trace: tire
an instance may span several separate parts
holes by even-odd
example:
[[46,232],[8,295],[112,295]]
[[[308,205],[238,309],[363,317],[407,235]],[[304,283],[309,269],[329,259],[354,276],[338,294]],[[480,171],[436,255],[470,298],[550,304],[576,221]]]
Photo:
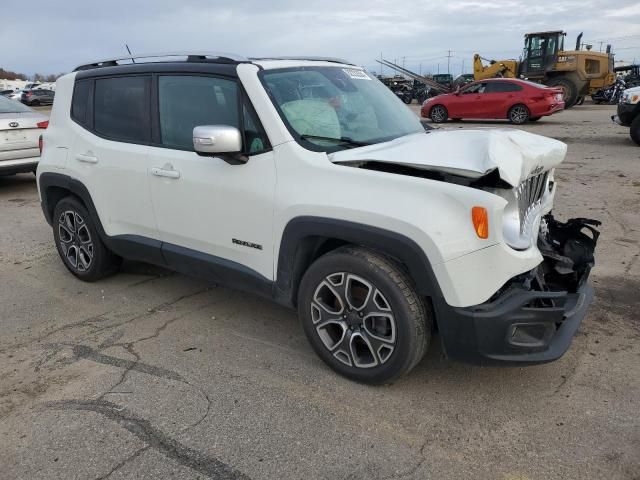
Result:
[[435,123],[443,123],[447,121],[448,117],[448,112],[446,108],[442,105],[438,104],[433,106],[430,111],[429,116],[431,120]]
[[62,199],[56,204],[53,216],[53,232],[57,250],[64,264],[71,273],[83,281],[92,282],[116,272],[121,262],[121,258],[110,252],[101,241],[93,220],[85,207],[76,197],[69,196]]
[[639,115],[635,117],[630,126],[630,134],[631,138],[636,144],[640,146],[640,115]]
[[543,117],[529,117],[529,121],[531,122],[535,122],[541,119]]
[[311,265],[302,278],[298,295],[298,313],[306,335],[314,350],[330,368],[352,380],[368,384],[378,384],[389,383],[410,371],[423,357],[428,347],[432,329],[432,316],[429,304],[417,294],[410,278],[395,261],[379,253],[360,247],[343,247],[322,256]]
[[577,102],[578,96],[578,91],[577,87],[574,82],[569,79],[565,77],[555,77],[546,82],[546,86],[558,87],[563,90],[565,105],[565,109],[569,109]]
[[411,94],[406,94],[402,97],[402,101],[406,104],[411,104],[413,98]]
[[576,103],[575,105],[579,106],[584,104],[585,98],[585,96],[579,96],[577,99]]
[[516,104],[510,108],[508,112],[507,117],[511,123],[517,125],[521,125],[527,122],[530,118],[530,111],[525,105],[521,104]]
[[30,106],[39,106],[40,104],[41,103],[37,100],[35,100],[31,102]]

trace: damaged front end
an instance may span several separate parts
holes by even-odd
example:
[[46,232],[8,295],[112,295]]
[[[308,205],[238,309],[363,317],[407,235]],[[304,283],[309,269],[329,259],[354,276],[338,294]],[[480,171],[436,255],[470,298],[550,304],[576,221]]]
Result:
[[445,353],[451,358],[472,363],[505,363],[532,364],[548,362],[557,359],[566,352],[593,298],[593,290],[587,280],[594,263],[594,251],[600,233],[595,227],[601,225],[599,221],[581,218],[572,219],[564,223],[558,221],[550,213],[543,218],[538,238],[538,247],[545,260],[534,269],[513,278],[486,302],[472,307],[460,308],[449,307],[443,300],[433,299]]

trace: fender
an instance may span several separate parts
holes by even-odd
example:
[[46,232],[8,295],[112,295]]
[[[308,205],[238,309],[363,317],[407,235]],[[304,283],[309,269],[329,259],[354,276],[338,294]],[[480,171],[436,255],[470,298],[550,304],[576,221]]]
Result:
[[41,173],[38,180],[41,199],[41,205],[45,218],[49,225],[53,225],[53,212],[58,201],[70,193],[78,197],[85,205],[94,222],[101,240],[110,250],[122,257],[132,260],[140,261],[161,266],[167,266],[161,251],[162,241],[133,235],[122,235],[111,237],[106,234],[91,196],[85,185],[80,181],[68,175],[50,172]]
[[95,221],[101,237],[103,241],[106,236],[105,232],[101,223],[90,194],[88,190],[83,183],[76,179],[64,174],[49,172],[45,172],[39,175],[38,181],[41,198],[41,206],[46,220],[49,225],[53,225],[53,211],[56,204],[60,199],[55,196],[51,199],[51,187],[56,187],[59,189],[65,190],[75,195],[81,199],[89,211]]
[[396,232],[348,221],[321,217],[305,216],[291,219],[283,231],[278,257],[277,278],[274,287],[274,298],[278,303],[295,306],[297,302],[297,290],[301,279],[308,266],[322,253],[322,245],[327,241],[360,245],[373,249],[397,259],[406,267],[415,283],[418,291],[423,296],[442,298],[442,293],[430,263],[423,250],[411,239]]

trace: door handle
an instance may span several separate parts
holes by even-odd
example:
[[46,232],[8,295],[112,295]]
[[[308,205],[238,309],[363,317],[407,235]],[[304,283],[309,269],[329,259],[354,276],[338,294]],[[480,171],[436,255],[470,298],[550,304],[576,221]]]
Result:
[[164,169],[162,168],[155,167],[151,168],[151,173],[156,176],[168,178],[176,179],[180,178],[180,172],[176,170],[170,170]]
[[81,162],[94,164],[98,163],[98,159],[95,155],[87,154],[77,153],[75,159]]

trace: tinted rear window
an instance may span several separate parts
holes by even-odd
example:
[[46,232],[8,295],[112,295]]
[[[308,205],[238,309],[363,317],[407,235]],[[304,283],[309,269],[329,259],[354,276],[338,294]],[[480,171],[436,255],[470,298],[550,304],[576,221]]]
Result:
[[75,84],[74,89],[72,102],[71,117],[81,124],[84,125],[88,123],[86,117],[89,100],[90,86],[90,81],[80,81]]
[[149,88],[150,82],[150,77],[133,76],[95,80],[94,112],[94,130],[98,133],[109,138],[137,143],[148,143],[150,136]]

